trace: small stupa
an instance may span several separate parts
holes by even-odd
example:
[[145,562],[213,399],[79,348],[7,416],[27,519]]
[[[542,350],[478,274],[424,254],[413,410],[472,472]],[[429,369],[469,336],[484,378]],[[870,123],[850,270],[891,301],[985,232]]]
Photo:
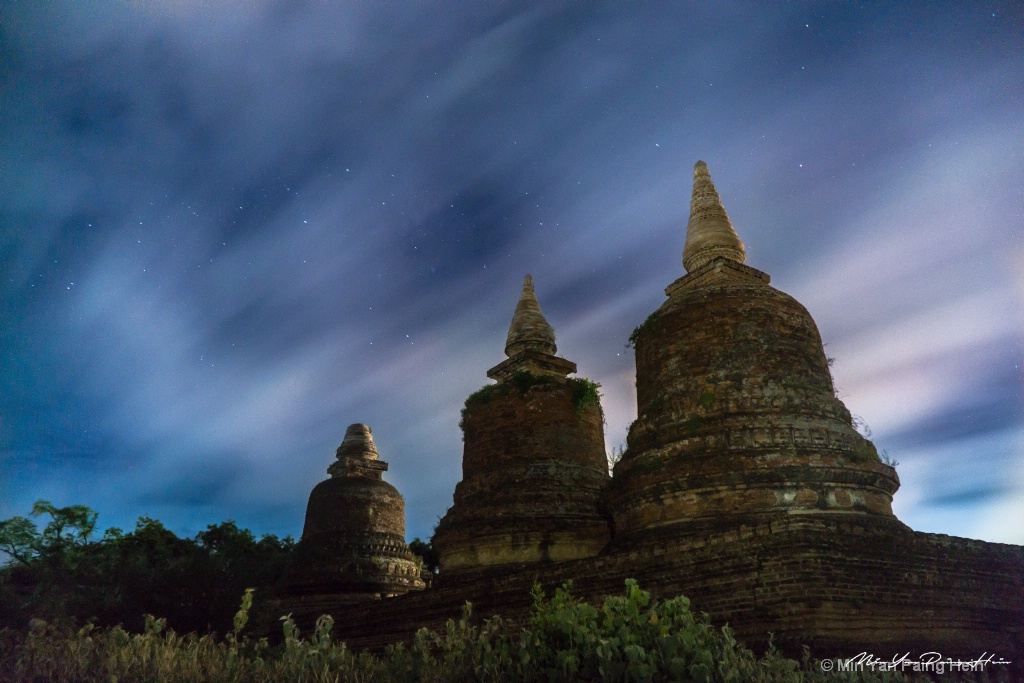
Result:
[[664,535],[701,534],[769,522],[773,518],[805,514],[871,515],[881,523],[902,526],[892,514],[891,500],[900,483],[894,469],[880,461],[874,445],[854,429],[850,412],[837,397],[819,333],[808,311],[793,298],[769,286],[769,275],[743,264],[746,252],[723,206],[705,162],[695,165],[691,207],[683,256],[686,274],[665,289],[668,298],[635,333],[638,417],[629,430],[626,452],[616,467],[610,504],[614,516],[617,546],[638,546]]
[[554,332],[540,308],[530,274],[526,276],[507,336],[505,351],[508,358],[488,371],[487,376],[498,381],[468,397],[463,414],[464,447],[462,480],[456,487],[453,505],[439,523],[433,541],[439,555],[442,577],[461,570],[514,563],[570,560],[597,555],[610,539],[610,526],[601,498],[608,481],[603,432],[603,417],[595,384],[566,377],[576,371],[576,364],[558,356]]
[[405,543],[405,503],[399,492],[381,476],[389,467],[379,456],[369,426],[357,423],[349,426],[336,453],[336,459],[327,469],[331,477],[315,486],[309,498],[301,540],[297,545],[293,564],[286,578],[287,592],[294,596],[304,596],[316,602],[318,596],[330,596],[330,603],[359,602],[393,596],[424,588],[420,565]]

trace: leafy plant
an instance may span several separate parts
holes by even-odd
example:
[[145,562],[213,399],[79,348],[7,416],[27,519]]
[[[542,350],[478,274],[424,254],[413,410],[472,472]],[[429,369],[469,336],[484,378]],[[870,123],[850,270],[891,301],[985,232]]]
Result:
[[880,461],[884,464],[890,467],[894,468],[899,465],[899,461],[889,455],[887,450],[883,449],[878,456]]
[[426,542],[417,537],[410,542],[408,546],[410,551],[421,559],[424,568],[432,575],[437,575],[439,571],[439,558],[438,553],[431,539]]
[[[489,403],[497,397],[509,395],[513,390],[523,395],[534,386],[554,384],[561,381],[551,376],[537,375],[525,369],[516,370],[509,378],[497,383],[486,385],[468,397],[461,412],[460,429],[465,429],[465,422],[468,412],[474,408]],[[565,381],[572,387],[572,401],[577,414],[581,415],[588,405],[600,405],[599,384],[584,378],[570,378]]]
[[461,414],[460,428],[464,427],[465,418],[468,411],[476,407],[490,403],[494,398],[507,395],[514,389],[522,393],[537,385],[554,383],[555,379],[551,377],[540,376],[523,369],[515,371],[507,380],[484,386],[466,398]]
[[600,396],[599,389],[601,385],[584,378],[570,378],[568,381],[572,389],[572,399],[574,407],[578,415],[582,415],[585,409],[591,405],[596,405],[600,410]]
[[851,423],[855,430],[859,432],[865,439],[870,439],[872,435],[872,431],[863,418],[856,415],[851,415]]
[[35,560],[56,561],[71,549],[86,543],[94,530],[98,514],[85,506],[77,505],[58,508],[48,501],[39,499],[32,507],[30,515],[34,517],[49,515],[50,519],[42,531],[29,519],[17,516],[0,522],[0,549],[21,565],[30,566]]
[[645,330],[655,323],[660,318],[659,313],[656,311],[650,314],[646,319],[631,332],[626,345],[627,348],[636,348],[636,343]]
[[613,474],[616,464],[621,461],[626,450],[625,444],[620,445],[612,448],[606,455],[609,476]]

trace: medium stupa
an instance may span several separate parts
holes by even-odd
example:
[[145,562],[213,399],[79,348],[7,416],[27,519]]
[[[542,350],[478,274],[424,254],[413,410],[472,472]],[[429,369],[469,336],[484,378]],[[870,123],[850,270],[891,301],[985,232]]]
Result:
[[603,416],[594,384],[566,376],[576,371],[576,364],[556,356],[555,332],[545,318],[536,297],[531,276],[527,275],[508,333],[505,351],[508,358],[486,373],[496,381],[468,398],[463,413],[464,448],[462,481],[456,487],[453,505],[440,522],[433,538],[444,577],[462,570],[515,563],[570,560],[597,555],[610,539],[609,523],[601,499],[608,480],[603,434]]

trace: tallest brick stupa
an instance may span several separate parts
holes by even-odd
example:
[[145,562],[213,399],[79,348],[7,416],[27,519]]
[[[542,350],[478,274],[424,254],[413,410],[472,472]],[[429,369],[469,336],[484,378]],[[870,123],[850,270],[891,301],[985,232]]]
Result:
[[850,413],[836,396],[819,333],[808,311],[793,298],[769,286],[769,275],[743,264],[746,251],[730,221],[703,161],[696,163],[683,261],[687,274],[666,287],[667,300],[634,332],[638,417],[629,430],[627,450],[615,471],[611,504],[618,546],[642,546],[669,536],[703,534],[803,515],[853,515],[877,517],[879,524],[902,526],[891,513],[892,496],[900,484],[894,469],[880,461],[874,446],[854,429]]

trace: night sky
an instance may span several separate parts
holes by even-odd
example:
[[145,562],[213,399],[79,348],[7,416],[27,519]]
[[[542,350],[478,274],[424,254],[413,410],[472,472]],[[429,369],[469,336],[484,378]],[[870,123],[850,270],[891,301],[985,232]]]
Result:
[[406,504],[408,537],[429,536],[461,477],[460,407],[499,361],[524,274],[530,273],[562,355],[603,386],[607,448],[620,447],[636,411],[629,332],[664,301],[664,287],[680,276],[694,162],[705,159],[751,264],[807,307],[821,329],[841,397],[898,465],[897,516],[917,530],[1024,544],[1024,15],[1018,3],[678,2],[137,2],[2,2],[0,10],[0,519],[27,512],[36,499],[96,508],[101,526],[131,527],[145,513],[185,536],[229,518],[257,532],[299,535],[308,493],[325,474],[348,423],[366,422]]

